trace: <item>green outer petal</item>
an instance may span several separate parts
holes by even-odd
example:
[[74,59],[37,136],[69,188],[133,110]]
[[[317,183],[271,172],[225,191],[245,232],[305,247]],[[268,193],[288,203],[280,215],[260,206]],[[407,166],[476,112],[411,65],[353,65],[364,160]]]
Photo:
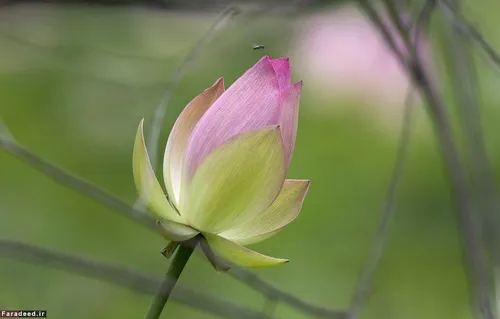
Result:
[[226,272],[230,270],[230,266],[224,261],[215,255],[205,238],[203,237],[200,241],[200,245],[203,252],[209,261],[217,272]]
[[271,206],[255,218],[232,229],[222,232],[219,235],[240,245],[247,245],[257,243],[266,239],[276,234],[293,221],[298,215],[301,209],[305,197],[309,189],[310,181],[306,180],[285,180],[284,184],[278,196]]
[[256,268],[268,267],[277,265],[287,263],[288,259],[279,259],[264,255],[239,245],[217,235],[212,234],[202,233],[212,251],[219,257],[231,263],[241,267]]
[[144,139],[143,126],[144,119],[142,119],[139,125],[135,141],[133,153],[133,171],[135,184],[140,197],[155,214],[161,218],[180,223],[184,222],[179,214],[172,208],[157,179],[151,166]]
[[196,229],[212,233],[218,233],[253,218],[270,206],[277,196],[283,184],[286,170],[284,149],[279,128],[276,126],[248,132],[236,136],[219,147],[208,156],[196,172],[188,188],[189,194],[186,202],[181,205],[187,209],[183,213],[183,217]]
[[161,222],[163,221],[156,221],[160,229],[160,234],[167,239],[171,241],[178,242],[184,241],[190,239],[200,233],[196,230],[188,226],[181,224],[169,221]]
[[179,242],[175,242],[171,241],[161,250],[161,254],[168,259],[171,258],[180,244]]
[[183,164],[188,141],[191,134],[194,128],[200,119],[214,102],[221,96],[224,91],[224,82],[221,77],[215,84],[193,99],[184,109],[179,116],[169,136],[165,151],[163,167],[164,182],[168,193],[174,205],[182,212],[180,205],[181,189],[184,169]]

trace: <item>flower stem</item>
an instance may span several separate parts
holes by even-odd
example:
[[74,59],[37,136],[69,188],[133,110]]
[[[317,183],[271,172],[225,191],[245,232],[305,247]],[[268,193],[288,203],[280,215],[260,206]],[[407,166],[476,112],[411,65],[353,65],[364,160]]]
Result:
[[149,308],[145,317],[147,319],[158,319],[160,316],[182,272],[199,241],[199,237],[197,236],[182,243],[179,247],[177,252],[172,261],[168,271],[157,292]]

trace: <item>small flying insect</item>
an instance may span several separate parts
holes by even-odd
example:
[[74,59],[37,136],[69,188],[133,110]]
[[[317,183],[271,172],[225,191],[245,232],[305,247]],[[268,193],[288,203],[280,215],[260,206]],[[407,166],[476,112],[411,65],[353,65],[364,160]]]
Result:
[[263,50],[265,47],[263,45],[259,44],[253,44],[253,50]]

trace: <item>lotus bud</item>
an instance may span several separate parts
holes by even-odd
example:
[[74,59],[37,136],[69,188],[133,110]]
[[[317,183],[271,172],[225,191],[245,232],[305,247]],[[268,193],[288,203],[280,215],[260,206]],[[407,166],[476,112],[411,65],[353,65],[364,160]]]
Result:
[[[168,139],[163,162],[165,193],[159,183],[151,166],[144,139],[142,120],[138,128],[133,155],[133,167],[135,183],[140,196],[159,220],[158,224],[164,237],[174,243],[185,241],[201,234],[203,250],[211,262],[217,257],[242,267],[265,267],[284,263],[288,260],[263,255],[245,247],[273,236],[294,220],[300,212],[310,182],[306,180],[291,180],[285,179],[294,149],[297,131],[299,103],[302,81],[291,85],[291,71],[288,58],[273,59],[266,55],[225,90],[222,78],[191,101],[182,112],[176,121]],[[166,246],[165,255],[171,255],[177,244]]]

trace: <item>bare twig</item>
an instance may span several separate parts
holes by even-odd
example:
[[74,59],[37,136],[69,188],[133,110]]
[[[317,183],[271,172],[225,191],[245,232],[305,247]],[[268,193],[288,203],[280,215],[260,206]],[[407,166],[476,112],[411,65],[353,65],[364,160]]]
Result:
[[[210,27],[196,44],[189,54],[185,57],[183,61],[172,76],[169,82],[166,90],[159,105],[155,109],[153,117],[152,124],[148,140],[148,151],[150,155],[150,159],[153,169],[157,168],[159,146],[161,129],[166,112],[168,103],[171,97],[172,92],[176,88],[185,72],[188,68],[196,59],[204,48],[213,37],[216,31],[220,29],[221,25],[239,12],[238,7],[230,6],[221,13]],[[139,196],[134,204],[134,208],[140,209],[140,210],[144,209],[144,204]]]
[[449,15],[453,16],[453,25],[457,28],[463,33],[467,35],[477,42],[484,51],[495,65],[500,68],[500,53],[482,36],[481,32],[469,23],[460,13],[457,9],[452,6],[450,1],[442,0],[437,0],[442,10]]
[[[0,258],[10,258],[36,265],[40,265],[57,268],[62,270],[77,273],[89,277],[110,282],[131,289],[132,291],[147,294],[154,294],[163,279],[153,277],[122,266],[83,258],[72,254],[56,251],[38,246],[7,239],[0,239]],[[257,311],[238,306],[220,298],[200,292],[188,287],[184,284],[177,284],[175,292],[171,297],[173,301],[226,318],[269,319],[272,317]]]
[[[487,255],[483,245],[483,241],[481,225],[470,197],[467,187],[467,182],[454,140],[451,125],[446,113],[446,108],[428,77],[427,73],[417,55],[408,60],[399,56],[395,42],[386,26],[381,22],[381,18],[368,0],[358,0],[363,9],[374,25],[378,28],[387,44],[394,52],[411,77],[413,81],[427,101],[429,114],[431,115],[436,133],[441,147],[443,162],[447,170],[450,181],[452,194],[454,198],[457,211],[457,218],[462,235],[464,259],[467,267],[470,271],[469,279],[472,295],[475,299],[474,306],[476,313],[484,319],[490,319],[495,318],[490,293],[493,290],[489,288],[491,281],[488,275],[489,271]],[[405,37],[404,33],[399,35]]]
[[[395,0],[385,0],[383,2],[390,18],[390,22],[396,29],[400,34],[409,35],[409,28],[402,22],[398,6],[399,1]],[[400,38],[405,42],[406,48],[411,48],[412,46],[411,40],[409,36]]]
[[[137,222],[143,226],[156,231],[156,222],[151,216],[135,209],[110,193],[103,190],[91,183],[66,172],[41,158],[7,137],[0,135],[0,147],[9,153],[16,156],[32,166],[35,169],[43,173],[55,181],[63,185],[95,200],[115,211]],[[343,318],[344,312],[318,307],[277,288],[263,280],[251,271],[241,268],[233,267],[230,273],[233,277],[246,284],[267,297],[271,296],[280,301],[286,303],[307,314],[332,318]]]
[[276,311],[276,309],[278,305],[278,301],[272,298],[266,298],[266,300],[264,302],[262,309],[262,313],[268,316],[270,316],[272,317]]
[[245,269],[232,267],[228,273],[235,278],[269,298],[286,303],[292,307],[305,313],[314,316],[322,318],[340,319],[345,317],[346,313],[344,311],[334,310],[313,305],[293,295],[283,292],[269,283],[264,281],[255,274]]
[[[481,216],[487,246],[491,257],[494,263],[500,264],[500,253],[497,248],[500,243],[500,235],[497,230],[500,223],[500,214],[499,203],[496,197],[496,188],[491,165],[488,158],[481,121],[477,75],[471,49],[471,40],[478,37],[461,32],[459,18],[460,12],[460,1],[449,0],[451,1],[441,1],[445,13],[447,37],[451,62],[450,72],[452,84],[456,95],[455,99],[461,124],[465,138],[464,145],[471,174],[472,194]],[[495,285],[490,285],[487,289],[491,289],[490,294],[495,295]],[[490,270],[489,280],[493,281],[493,274]],[[479,38],[486,43],[478,31]]]
[[11,154],[16,156],[47,176],[57,182],[71,189],[97,201],[116,212],[137,222],[143,226],[152,229],[156,229],[156,221],[150,216],[132,208],[126,203],[110,193],[83,179],[77,177],[57,167],[45,160],[39,157],[11,139],[4,135],[0,135],[0,147]]
[[7,126],[1,118],[0,119],[0,136],[2,136],[3,135],[8,137],[9,139],[14,140],[12,133],[10,131]]
[[[0,0],[0,6],[15,5],[22,3],[42,3],[46,6],[48,2],[58,5],[56,6],[75,5],[74,4],[88,6],[89,4],[98,5],[102,7],[123,7],[152,8],[156,10],[163,10],[183,12],[211,12],[218,9],[222,6],[230,5],[236,1],[232,0],[203,1],[197,0],[178,0],[174,1],[170,0],[119,0],[115,1],[103,0],[75,0],[69,2],[65,0],[53,0],[49,1],[45,0]],[[247,3],[257,5],[262,5],[262,3],[268,3],[276,5],[274,6],[286,7],[290,6],[290,0],[268,0],[264,1],[260,0],[247,0],[243,1],[238,1],[244,4]],[[300,1],[293,1],[303,6],[316,4],[316,0],[298,0]]]
[[402,123],[401,131],[398,143],[396,157],[394,166],[387,191],[385,200],[378,228],[373,240],[369,253],[364,265],[347,312],[347,319],[356,319],[365,305],[371,290],[376,271],[379,265],[384,253],[389,233],[389,225],[395,214],[396,194],[397,188],[403,172],[408,151],[412,128],[412,103],[414,96],[412,88],[410,86],[406,99]]
[[406,69],[407,66],[407,59],[403,51],[401,51],[392,37],[390,29],[383,20],[382,18],[369,1],[365,0],[357,0],[366,15],[370,20],[380,31],[383,40],[387,42],[387,44],[399,61],[403,64]]
[[10,42],[33,49],[48,50],[52,51],[51,54],[70,52],[76,49],[84,51],[92,51],[102,55],[106,55],[114,57],[132,60],[136,60],[158,64],[159,63],[165,63],[165,57],[147,56],[131,52],[116,50],[111,48],[94,46],[79,45],[75,44],[67,45],[59,43],[50,43],[38,42],[31,40],[31,39],[0,31],[0,38],[3,38]]
[[427,28],[436,5],[436,0],[426,0],[416,20],[414,27],[409,31],[413,31],[413,37],[414,51],[413,53],[415,57],[419,54],[418,50],[419,44],[421,41],[421,33],[424,28]]
[[449,42],[452,65],[450,69],[452,81],[457,96],[456,100],[463,129],[466,140],[466,149],[472,174],[471,179],[473,184],[476,203],[481,209],[484,220],[485,234],[492,246],[490,251],[496,262],[500,264],[500,255],[495,246],[500,243],[500,235],[497,230],[500,222],[498,213],[500,213],[499,204],[496,198],[496,190],[492,167],[488,158],[481,121],[477,76],[470,46],[470,36],[460,32],[460,23],[456,23],[460,9],[457,4],[452,5],[450,0],[445,8],[453,8],[456,14],[450,14],[450,10],[445,10],[447,22],[446,24]]
[[[397,148],[396,158],[392,174],[387,191],[386,198],[380,220],[378,229],[373,240],[369,254],[363,268],[347,312],[347,319],[353,319],[358,318],[369,296],[375,275],[377,269],[383,256],[387,241],[389,230],[390,222],[393,218],[395,213],[396,195],[397,188],[403,172],[409,146],[412,129],[412,113],[414,94],[414,89],[411,83],[406,97],[401,130]],[[427,1],[421,11],[413,28],[413,41],[415,44],[415,55],[418,48],[418,44],[420,37],[420,31],[429,20],[433,6],[428,4],[432,1]],[[401,33],[405,29],[400,25]]]

